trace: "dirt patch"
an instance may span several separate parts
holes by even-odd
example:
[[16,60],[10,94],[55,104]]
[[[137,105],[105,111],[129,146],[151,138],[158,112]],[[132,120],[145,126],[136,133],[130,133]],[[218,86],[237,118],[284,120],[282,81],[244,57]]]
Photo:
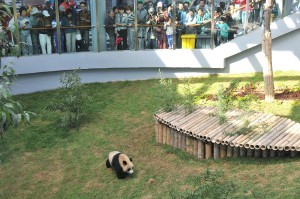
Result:
[[[281,101],[293,100],[300,101],[300,90],[296,91],[275,90],[275,96],[274,96],[276,100],[283,100]],[[252,95],[257,97],[258,99],[263,100],[265,99],[265,96],[264,91],[260,90],[254,90],[256,91],[250,90],[237,90],[234,94],[235,96],[244,97],[247,95]],[[210,95],[206,97],[208,98],[206,99],[215,101],[217,100],[217,96],[215,95]]]

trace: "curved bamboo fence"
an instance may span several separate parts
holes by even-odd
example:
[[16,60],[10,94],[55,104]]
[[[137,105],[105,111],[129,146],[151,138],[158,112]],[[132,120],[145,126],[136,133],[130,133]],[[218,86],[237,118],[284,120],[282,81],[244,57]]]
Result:
[[218,117],[216,117],[217,109],[214,107],[200,106],[197,110],[190,114],[186,115],[183,107],[178,107],[177,110],[170,112],[159,112],[154,115],[156,122],[155,128],[156,132],[156,142],[169,145],[175,148],[179,148],[192,154],[201,159],[208,159],[213,157],[215,159],[227,157],[261,157],[265,158],[270,157],[282,157],[286,156],[293,157],[299,156],[300,152],[300,124],[289,119],[269,114],[254,112],[248,112],[236,109],[226,112],[227,122],[220,125]]

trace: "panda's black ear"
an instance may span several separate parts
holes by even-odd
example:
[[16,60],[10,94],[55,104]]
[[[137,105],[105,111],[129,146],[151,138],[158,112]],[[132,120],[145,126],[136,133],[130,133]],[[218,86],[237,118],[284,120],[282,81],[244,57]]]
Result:
[[133,162],[132,158],[129,158],[131,162]]
[[124,163],[122,164],[127,165],[127,162],[125,161],[122,162]]

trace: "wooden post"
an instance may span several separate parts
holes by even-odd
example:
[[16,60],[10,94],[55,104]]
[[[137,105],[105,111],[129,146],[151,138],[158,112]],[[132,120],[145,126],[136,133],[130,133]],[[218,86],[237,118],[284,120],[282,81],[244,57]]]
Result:
[[193,140],[193,146],[194,144],[193,149],[193,155],[197,157],[198,153],[198,140],[194,139]]
[[247,157],[253,157],[254,153],[254,149],[252,149],[248,148],[247,151]]
[[55,5],[56,21],[56,26],[57,40],[57,44],[56,44],[58,47],[58,53],[60,54],[62,53],[61,42],[61,26],[60,22],[59,7],[58,0],[55,0]]
[[293,158],[297,156],[297,151],[290,151],[290,157]]
[[276,151],[274,150],[270,150],[270,157],[272,158],[276,157]]
[[210,159],[212,156],[212,146],[210,142],[209,143],[205,143],[205,157],[206,159]]
[[265,66],[263,68],[264,79],[264,83],[265,101],[268,102],[273,102],[274,100],[274,83],[273,79],[272,58],[272,39],[270,27],[271,6],[271,0],[266,0],[265,8],[264,13],[264,30],[262,38],[262,50],[265,62]]
[[134,34],[135,40],[134,48],[136,52],[138,49],[138,41],[139,43],[138,36],[138,19],[137,6],[137,2],[139,1],[135,0],[134,3],[134,11],[135,23],[134,27],[135,31],[135,36]]
[[185,133],[184,135],[182,132],[182,136],[181,145],[183,151],[187,151],[186,141],[187,137]]
[[171,129],[169,126],[167,129],[167,143],[166,141],[167,145],[171,145]]
[[182,133],[181,133],[177,131],[177,145],[179,146],[176,146],[180,149],[182,149],[182,137],[183,137]]
[[234,147],[233,150],[233,157],[239,157],[240,153],[240,148],[238,147]]
[[159,134],[159,123],[156,119],[155,126],[156,140],[156,142],[158,142]]
[[278,157],[285,157],[285,152],[287,151],[282,150],[280,151],[279,149],[278,153]]
[[16,33],[15,37],[16,35],[17,49],[17,57],[20,57],[21,55],[21,50],[20,35],[19,27],[18,23],[18,19],[16,5],[16,0],[12,0],[14,1],[12,2],[13,8],[14,22]]
[[241,147],[240,150],[240,155],[241,157],[245,157],[246,155],[246,149],[243,147]]
[[164,125],[161,123],[159,123],[159,132],[158,136],[159,134],[158,141],[160,144],[163,143],[163,133]]
[[254,150],[254,157],[261,157],[262,155],[262,150],[260,149],[256,149],[258,150]]
[[269,150],[267,148],[266,150],[262,150],[262,157],[264,158],[268,158],[269,156]]
[[170,144],[173,148],[174,146],[174,136],[175,132],[174,134],[175,130],[173,129],[171,129],[171,137],[170,135],[171,139]]
[[[215,23],[214,15],[215,11],[215,6],[211,6],[211,35],[210,46],[212,50],[214,47],[214,31],[215,27],[214,29]],[[211,0],[211,5],[215,5],[215,0]]]
[[204,144],[202,140],[198,140],[198,158],[200,159],[204,159],[205,157],[205,149]]
[[221,158],[225,158],[226,156],[226,152],[227,154],[226,149],[227,149],[226,145],[221,145],[220,148],[220,156]]
[[219,159],[220,157],[220,145],[215,143],[214,144],[214,151],[213,156],[214,154],[214,159]]
[[176,130],[174,133],[174,148],[178,148],[178,133]]
[[233,147],[229,146],[227,146],[227,151],[226,156],[228,157],[232,157],[233,155]]
[[167,128],[169,128],[165,125],[164,124],[163,131],[163,142],[161,143],[166,144],[167,138]]
[[186,139],[186,143],[185,141],[186,145],[186,150],[189,154],[190,152],[190,140],[187,136]]
[[173,50],[176,50],[176,44],[177,46],[176,42],[177,34],[175,21],[176,17],[176,0],[172,0],[172,7],[173,5],[172,11],[172,15],[173,19],[171,20],[173,20],[172,27],[174,31],[172,32],[174,32],[173,37]]

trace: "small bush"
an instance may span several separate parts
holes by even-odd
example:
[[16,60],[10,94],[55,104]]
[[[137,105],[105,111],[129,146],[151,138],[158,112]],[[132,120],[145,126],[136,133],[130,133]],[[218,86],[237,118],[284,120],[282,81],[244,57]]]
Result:
[[187,115],[195,111],[196,107],[195,102],[195,94],[192,90],[192,89],[190,85],[190,80],[189,80],[185,83],[184,88],[183,105],[185,110],[185,114]]
[[179,99],[177,91],[177,86],[172,81],[172,79],[166,79],[162,77],[162,73],[159,69],[159,81],[157,85],[155,85],[154,89],[156,93],[156,99],[158,103],[157,106],[157,108],[164,111],[169,112],[175,109]]
[[63,86],[62,87],[52,101],[46,108],[47,110],[54,111],[59,111],[62,113],[61,120],[61,126],[69,129],[70,128],[79,127],[80,122],[80,118],[82,114],[85,104],[87,100],[87,95],[85,90],[85,86],[81,82],[81,80],[76,69],[71,73],[63,73],[62,78],[61,76],[60,82]]
[[235,98],[233,94],[237,87],[239,82],[237,81],[232,81],[229,86],[230,87],[224,88],[223,85],[220,86],[217,92],[217,100],[216,104],[218,112],[217,111],[217,115],[219,118],[219,123],[222,124],[226,122],[227,122],[226,112],[233,108],[234,104],[234,100]]

